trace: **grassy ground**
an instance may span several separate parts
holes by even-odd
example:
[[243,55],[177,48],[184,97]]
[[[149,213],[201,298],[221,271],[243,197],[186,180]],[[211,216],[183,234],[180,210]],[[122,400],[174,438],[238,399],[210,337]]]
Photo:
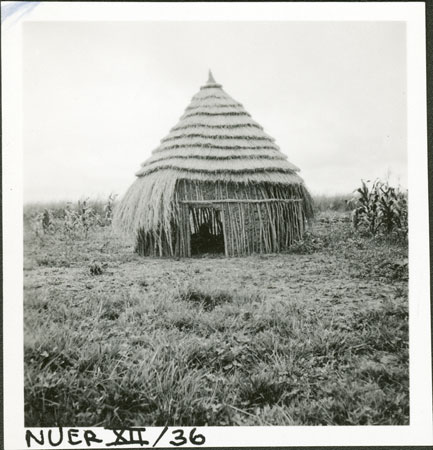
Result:
[[408,368],[407,249],[402,245],[353,235],[346,213],[321,213],[304,241],[285,254],[238,258],[156,259],[137,257],[131,248],[104,228],[91,231],[86,239],[64,240],[59,233],[38,237],[27,228],[25,236],[24,298],[25,324],[25,400],[26,426],[229,425],[316,425],[409,424]]

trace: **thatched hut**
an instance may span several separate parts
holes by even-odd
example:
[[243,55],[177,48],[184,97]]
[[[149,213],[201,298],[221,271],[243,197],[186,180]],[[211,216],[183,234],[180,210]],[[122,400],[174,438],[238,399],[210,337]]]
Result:
[[209,73],[209,80],[192,99],[178,123],[162,141],[136,174],[137,178],[115,210],[114,225],[136,239],[136,250],[143,255],[188,257],[196,253],[220,252],[228,256],[285,251],[293,242],[302,238],[306,221],[312,214],[311,198],[295,165],[289,162],[274,141],[240,104],[228,95]]

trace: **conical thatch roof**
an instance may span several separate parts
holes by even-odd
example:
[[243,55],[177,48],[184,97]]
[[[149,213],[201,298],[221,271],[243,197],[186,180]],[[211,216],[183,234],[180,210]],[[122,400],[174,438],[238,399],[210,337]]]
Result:
[[115,222],[125,230],[133,232],[142,227],[149,230],[164,221],[168,228],[173,212],[172,203],[174,198],[176,183],[180,180],[257,184],[264,183],[283,185],[298,185],[303,188],[303,181],[296,173],[299,169],[287,160],[274,141],[251,116],[242,105],[227,94],[209,72],[209,78],[207,82],[193,98],[178,122],[144,163],[136,174],[137,178],[117,208]]
[[145,161],[136,175],[140,177],[162,170],[176,171],[175,177],[197,178],[210,180],[221,179],[221,175],[227,180],[238,182],[263,181],[281,183],[302,182],[294,173],[300,169],[288,162],[286,156],[280,152],[272,137],[265,133],[263,129],[240,104],[232,98],[215,82],[211,72],[209,72],[209,80],[194,97],[177,124],[161,142],[160,146],[152,152],[152,157]]

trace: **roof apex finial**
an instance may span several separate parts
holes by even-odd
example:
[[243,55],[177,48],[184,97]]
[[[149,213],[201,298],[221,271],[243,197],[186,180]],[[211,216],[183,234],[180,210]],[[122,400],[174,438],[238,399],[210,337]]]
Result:
[[210,69],[209,70],[209,75],[208,79],[207,84],[216,84],[216,82]]

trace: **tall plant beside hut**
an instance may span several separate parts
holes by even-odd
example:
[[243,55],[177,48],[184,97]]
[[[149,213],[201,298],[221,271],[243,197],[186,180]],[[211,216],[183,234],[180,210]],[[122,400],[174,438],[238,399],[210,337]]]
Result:
[[408,225],[408,212],[407,193],[397,188],[390,186],[388,182],[376,180],[370,186],[368,182],[362,181],[361,187],[356,190],[356,194],[354,200],[355,208],[353,212],[353,224],[355,229],[374,235],[382,234],[387,235],[394,234],[399,237],[407,237]]

